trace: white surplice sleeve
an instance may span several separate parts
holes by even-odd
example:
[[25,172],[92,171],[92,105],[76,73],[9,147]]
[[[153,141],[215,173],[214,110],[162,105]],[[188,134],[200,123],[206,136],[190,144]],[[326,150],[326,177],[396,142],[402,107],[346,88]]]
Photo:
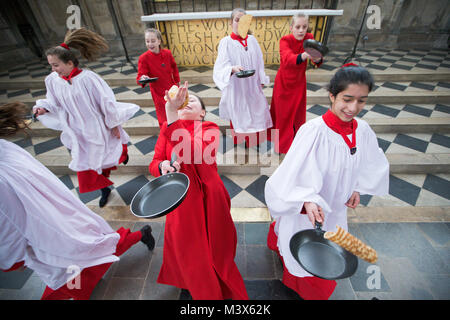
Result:
[[38,99],[34,108],[33,106],[33,111],[34,111],[36,107],[44,108],[46,109],[51,113],[57,113],[57,111],[61,108],[59,103],[56,97],[54,92],[53,81],[55,80],[55,76],[57,77],[56,73],[52,73],[45,78],[46,94],[46,99]]
[[250,38],[253,43],[254,41],[255,50],[257,58],[257,69],[256,71],[260,80],[260,83],[266,85],[266,86],[270,84],[270,77],[265,74],[264,63],[263,55],[260,47],[255,37],[249,35],[249,40]]
[[361,194],[367,194],[380,196],[387,195],[389,191],[389,163],[381,148],[379,148],[377,139],[375,134],[365,121],[359,121],[359,125],[368,126],[363,137],[364,140],[360,145],[364,147],[364,151],[362,157],[355,191],[357,191]]
[[17,262],[25,260],[25,265],[35,271],[46,284],[54,290],[68,282],[67,267],[74,265],[82,269],[96,265],[118,261],[118,257],[114,255],[120,236],[109,225],[104,219],[84,205],[57,177],[28,153],[13,143],[0,139],[0,194],[5,195],[0,202],[0,260],[0,269],[7,268]]
[[232,63],[229,56],[228,51],[228,43],[229,45],[228,37],[224,37],[220,42],[218,48],[218,55],[215,62],[213,70],[213,79],[216,85],[220,90],[224,90],[230,82],[232,67]]
[[268,180],[265,186],[265,200],[271,214],[274,219],[279,217],[288,215],[299,214],[303,206],[304,202],[313,202],[322,207],[324,211],[331,212],[330,207],[320,194],[324,180],[322,173],[326,171],[323,166],[327,165],[322,161],[328,156],[325,154],[320,154],[321,150],[326,150],[327,140],[316,125],[308,122],[299,130],[291,146],[282,163]]
[[98,107],[104,118],[105,126],[111,129],[124,123],[128,120],[139,110],[139,106],[135,104],[117,102],[114,93],[107,83],[99,76],[95,72],[85,71],[90,73],[86,79],[88,88],[89,88],[88,92],[97,103]]
[[49,111],[42,115],[38,116],[39,121],[41,121],[43,125],[54,130],[62,131],[62,126],[59,118],[60,116],[61,107],[56,96],[54,91],[53,82],[57,76],[55,72],[46,77],[45,81],[46,91],[46,99],[38,99],[35,106],[33,108],[33,114],[37,108],[43,108]]

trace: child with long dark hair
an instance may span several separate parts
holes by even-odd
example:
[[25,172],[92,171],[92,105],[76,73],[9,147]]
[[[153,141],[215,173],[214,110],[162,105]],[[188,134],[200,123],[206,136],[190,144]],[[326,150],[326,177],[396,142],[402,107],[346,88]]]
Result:
[[328,299],[336,286],[336,281],[313,277],[299,265],[290,252],[289,241],[296,232],[314,227],[316,221],[322,224],[322,230],[335,230],[336,224],[347,231],[347,207],[354,208],[360,203],[360,194],[387,195],[389,187],[389,164],[383,152],[378,145],[376,135],[365,121],[355,117],[365,106],[369,93],[374,85],[372,75],[364,68],[352,64],[338,70],[331,80],[328,87],[331,107],[322,117],[318,117],[305,123],[299,130],[287,154],[282,163],[268,180],[265,187],[265,200],[275,222],[271,225],[267,240],[269,248],[279,253],[284,265],[283,283],[295,291],[304,299]]

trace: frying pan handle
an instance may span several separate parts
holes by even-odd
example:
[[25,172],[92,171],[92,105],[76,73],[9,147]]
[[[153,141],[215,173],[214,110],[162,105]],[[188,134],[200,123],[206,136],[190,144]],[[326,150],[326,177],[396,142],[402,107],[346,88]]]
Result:
[[322,231],[321,226],[322,228],[322,224],[316,220],[315,223],[315,229],[318,231]]
[[175,173],[177,170],[173,165],[173,163],[177,160],[177,156],[175,151],[172,151],[171,155],[170,166],[171,166],[175,169]]

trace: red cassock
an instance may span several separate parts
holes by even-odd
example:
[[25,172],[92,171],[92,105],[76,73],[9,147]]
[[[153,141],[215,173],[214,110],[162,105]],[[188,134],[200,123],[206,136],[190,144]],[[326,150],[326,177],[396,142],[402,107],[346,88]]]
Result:
[[220,132],[218,126],[211,122],[207,122],[188,120],[178,120],[168,126],[164,123],[155,148],[155,155],[149,167],[152,176],[161,176],[158,168],[160,161],[169,160],[173,149],[179,154],[178,160],[181,164],[181,172],[186,174],[190,180],[190,185],[186,198],[179,207],[166,216],[164,240],[163,261],[157,282],[164,284],[171,285],[189,290],[194,299],[248,299],[247,294],[242,277],[234,261],[237,242],[236,230],[230,214],[231,203],[229,195],[217,171],[217,166],[215,162],[215,155],[219,142]]
[[[98,174],[95,170],[89,170],[81,171],[77,172],[77,176],[79,184],[79,189],[80,193],[90,192],[104,188],[109,186],[114,183],[109,179],[111,171],[118,169],[115,165],[114,167],[107,168],[102,170],[102,174]],[[127,144],[122,144],[123,150],[118,162],[120,164],[124,162],[127,158],[128,154]]]
[[[40,300],[61,300],[73,298],[75,300],[88,300],[90,297],[95,287],[112,264],[113,263],[106,263],[83,269],[79,277],[80,283],[79,288],[69,288],[69,286],[65,285],[56,290],[53,290],[47,286]],[[117,230],[117,232],[120,236],[114,255],[120,256],[128,250],[128,249],[141,240],[142,236],[141,231],[132,232],[128,229],[122,227]]]
[[[80,283],[79,288],[73,288],[66,285],[54,290],[47,286],[46,287],[40,300],[64,300],[68,299],[81,300],[89,300],[90,297],[95,287],[112,264],[113,263],[106,263],[83,269],[79,276]],[[128,249],[141,240],[142,236],[141,231],[132,232],[128,229],[122,227],[117,230],[117,232],[120,236],[119,242],[117,243],[115,255],[120,256],[128,250]],[[3,270],[4,272],[8,272],[16,270],[24,265],[24,260],[15,264],[9,270]]]
[[[306,121],[306,103],[307,97],[306,76],[305,74],[307,65],[307,61],[296,64],[298,55],[304,52],[303,45],[303,40],[299,41],[292,34],[288,34],[280,39],[280,67],[275,78],[271,104],[270,110],[273,123],[272,129],[279,129],[279,143],[275,143],[275,151],[279,153],[287,153],[297,131]],[[311,33],[307,33],[303,39],[315,39]],[[274,136],[272,132],[272,141],[274,141]]]
[[166,121],[165,102],[164,98],[165,90],[169,90],[174,84],[178,85],[180,81],[177,65],[169,49],[161,49],[159,54],[154,53],[149,50],[144,53],[139,57],[138,64],[138,72],[136,80],[139,85],[143,87],[138,81],[142,75],[146,75],[151,78],[158,77],[158,80],[149,84],[152,97],[155,105],[158,122],[161,128],[163,124]]

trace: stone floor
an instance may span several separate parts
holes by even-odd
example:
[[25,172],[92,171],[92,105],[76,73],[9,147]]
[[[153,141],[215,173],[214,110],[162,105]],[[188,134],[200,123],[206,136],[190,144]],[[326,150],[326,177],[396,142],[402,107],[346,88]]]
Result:
[[[450,299],[450,270],[448,261],[450,257],[450,223],[367,223],[349,224],[349,231],[377,250],[379,258],[374,266],[360,259],[357,271],[352,277],[337,281],[337,286],[330,300],[370,300],[375,297],[381,300],[433,300]],[[156,283],[157,278],[162,261],[164,222],[150,222],[157,242],[154,251],[148,251],[144,244],[139,243],[124,254],[119,262],[113,264],[93,292],[91,300],[176,300],[190,298],[178,288]],[[249,298],[253,300],[297,300],[301,299],[296,293],[284,286],[280,280],[282,276],[282,267],[277,255],[266,247],[266,239],[269,223],[247,223],[235,223],[238,236],[238,243],[235,261],[243,277]],[[5,300],[15,299],[30,300],[39,299],[45,287],[41,280],[30,270],[0,273],[0,299]],[[121,226],[129,227],[133,230],[139,230],[146,222],[116,222],[109,223],[114,228]]]

